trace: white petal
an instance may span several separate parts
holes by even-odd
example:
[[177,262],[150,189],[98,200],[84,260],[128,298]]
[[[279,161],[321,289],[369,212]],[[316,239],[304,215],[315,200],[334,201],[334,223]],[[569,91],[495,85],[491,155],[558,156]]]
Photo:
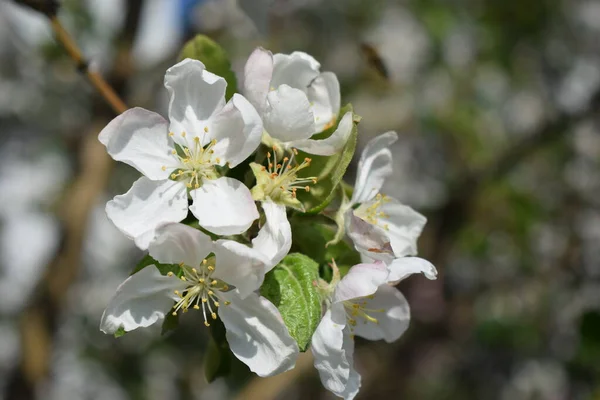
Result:
[[327,128],[330,123],[335,123],[339,112],[341,103],[340,98],[340,88],[338,80],[335,74],[331,72],[323,72],[308,86],[307,95],[309,100],[313,106],[312,110],[315,118],[316,132],[320,132]]
[[244,94],[262,117],[266,104],[267,95],[270,88],[270,84],[273,73],[273,56],[271,52],[259,47],[252,52],[245,65],[244,72]]
[[[174,148],[168,136],[168,128],[167,121],[159,115],[142,108],[134,108],[126,111],[112,120],[99,134],[99,141],[105,145],[110,156],[114,159],[125,163],[135,168],[144,175],[153,180],[167,179],[169,175],[177,166],[176,160],[172,157],[171,152]],[[162,166],[166,167],[163,172]]]
[[356,249],[363,254],[375,260],[381,260],[389,263],[394,257],[390,241],[384,229],[369,223],[360,218],[355,215],[354,210],[351,210],[346,216],[346,231],[348,235],[352,240]]
[[352,112],[347,112],[342,118],[336,130],[328,138],[320,140],[306,139],[304,140],[294,141],[289,144],[290,147],[294,147],[311,154],[327,156],[335,154],[342,150],[352,132],[353,126],[353,121]]
[[358,165],[356,181],[352,199],[353,204],[365,202],[370,200],[376,196],[380,191],[386,178],[392,173],[392,155],[390,147],[397,140],[398,136],[395,132],[391,131],[376,137],[369,141],[363,151]]
[[180,134],[185,131],[190,137],[201,136],[206,125],[205,121],[212,115],[223,107],[225,103],[225,92],[227,83],[224,79],[206,70],[204,64],[198,60],[186,59],[167,70],[164,83],[171,96],[169,106],[170,131],[175,133],[174,139],[180,138]]
[[389,198],[388,202],[382,205],[381,210],[386,214],[386,218],[381,218],[381,224],[389,226],[386,232],[390,238],[391,246],[396,257],[400,257],[417,254],[417,240],[421,233],[427,221],[425,217],[408,206],[402,204],[393,198]]
[[121,326],[126,331],[130,331],[140,327],[147,327],[164,318],[165,314],[174,305],[173,301],[178,299],[173,290],[183,290],[187,285],[175,277],[162,276],[154,265],[149,265],[137,273],[131,276],[120,285],[116,293],[109,303],[101,318],[100,329],[105,333],[110,334],[115,333]]
[[382,312],[369,312],[369,315],[377,319],[378,323],[367,322],[361,318],[357,318],[357,323],[354,327],[354,334],[370,340],[378,340],[383,339],[387,342],[392,342],[398,339],[407,330],[410,320],[410,310],[408,302],[400,292],[395,287],[386,285],[381,285],[372,299],[365,299],[366,303],[365,308],[376,310],[385,310]]
[[232,235],[244,233],[259,216],[256,206],[249,189],[238,180],[227,177],[222,177],[215,180],[205,180],[200,188],[191,192],[193,203],[190,209],[199,222],[200,226],[218,235]]
[[307,139],[315,133],[314,117],[306,94],[302,91],[283,84],[267,95],[267,104],[264,116],[264,128],[271,136],[284,142],[296,140]]
[[255,108],[242,96],[238,94],[234,94],[232,100],[219,112],[212,117],[209,122],[209,127],[208,139],[216,139],[217,143],[214,147],[214,158],[219,157],[221,161],[220,165],[224,165],[227,161],[232,168],[244,160],[254,152],[260,144],[263,130],[263,126],[262,121]]
[[437,270],[429,261],[416,257],[403,257],[395,259],[388,267],[390,273],[388,279],[389,282],[395,284],[413,274],[418,273],[423,273],[428,279],[432,280],[437,279]]
[[266,218],[266,223],[260,230],[256,238],[252,239],[253,248],[259,251],[267,257],[270,261],[267,266],[267,271],[276,265],[287,255],[290,250],[292,241],[291,227],[287,217],[285,205],[276,204],[270,201],[264,201],[262,205]]
[[184,183],[170,180],[158,181],[152,181],[146,177],[142,177],[134,183],[129,191],[123,195],[119,195],[106,204],[106,212],[109,219],[114,223],[116,227],[129,237],[134,239],[141,238],[145,240],[136,240],[136,245],[143,249],[147,247],[153,236],[144,234],[155,229],[159,225],[169,222],[178,222],[184,219],[187,215],[188,206],[186,188]]
[[223,305],[219,307],[218,313],[226,328],[226,337],[233,354],[250,368],[253,372],[262,377],[275,375],[292,369],[295,365],[299,350],[296,343],[289,333],[276,307],[266,299],[253,293],[242,299],[234,290],[221,295],[231,303],[227,306]]
[[389,271],[384,263],[379,260],[372,264],[358,264],[350,268],[348,272],[341,280],[338,284],[334,292],[333,301],[337,303],[344,301],[371,295],[376,292],[378,287],[388,281]]
[[268,262],[262,254],[256,250],[245,245],[231,240],[217,240],[214,244],[213,250],[216,257],[216,263],[215,270],[212,276],[236,287],[242,297],[247,296],[259,288],[263,282],[265,273],[267,272],[266,266]]
[[186,265],[193,267],[198,267],[202,261],[213,250],[213,244],[211,238],[199,230],[180,223],[169,223],[156,228],[154,240],[149,244],[149,254],[160,263],[171,264],[178,264],[182,262]]
[[354,369],[353,362],[353,352],[354,342],[350,337],[345,326],[345,318],[343,306],[334,304],[332,308],[326,312],[312,337],[311,348],[314,358],[314,366],[318,370],[322,384],[328,390],[341,397],[351,399],[356,393],[360,384],[360,377]]
[[273,75],[271,81],[271,87],[276,88],[283,84],[288,85],[292,87],[306,92],[309,85],[319,74],[319,69],[320,65],[312,57],[305,53],[297,52],[290,55],[287,55],[278,53],[273,56],[274,64]]

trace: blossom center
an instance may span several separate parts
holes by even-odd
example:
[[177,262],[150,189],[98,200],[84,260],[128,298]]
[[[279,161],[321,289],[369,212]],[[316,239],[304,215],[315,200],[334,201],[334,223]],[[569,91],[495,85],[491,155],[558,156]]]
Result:
[[[172,154],[177,160],[177,165],[173,167],[175,171],[169,176],[174,180],[178,180],[186,182],[186,187],[196,189],[200,187],[204,179],[216,179],[217,175],[214,167],[221,162],[220,158],[214,156],[214,148],[217,143],[216,139],[212,139],[206,146],[203,146],[199,137],[194,137],[191,141],[187,139],[186,133],[182,131],[181,136],[184,140],[184,144],[180,144],[180,151],[172,150]],[[175,134],[171,131],[168,136],[173,137]],[[204,132],[208,133],[208,128],[204,128]],[[168,166],[163,166],[162,169],[167,170]]]
[[284,200],[290,198],[295,199],[297,190],[300,189],[309,192],[310,188],[309,183],[316,184],[318,179],[314,177],[299,178],[297,175],[299,171],[308,167],[311,162],[311,158],[305,158],[302,163],[294,165],[295,157],[298,153],[294,148],[290,157],[286,156],[278,163],[276,150],[272,154],[268,151],[267,156],[268,167],[263,166],[262,171],[267,173],[268,179],[267,183],[263,189],[266,196],[270,197],[274,201]]
[[361,320],[363,324],[370,323],[379,324],[379,320],[370,314],[385,312],[385,309],[376,309],[368,307],[368,299],[374,299],[374,294],[363,298],[344,301],[343,303],[348,323],[350,327],[351,334],[354,335],[354,328]]
[[[390,199],[388,196],[378,193],[374,199],[367,203],[363,204],[355,210],[355,214],[362,219],[374,225],[379,225],[379,218],[390,218],[385,212],[381,211],[382,206],[390,201]],[[387,223],[386,223],[381,226],[386,230],[390,229]]]
[[[210,327],[209,317],[213,320],[217,319],[216,311],[221,304],[221,293],[231,290],[230,286],[221,280],[212,277],[215,268],[208,260],[204,259],[198,268],[180,264],[183,274],[179,279],[189,284],[183,291],[175,290],[174,292],[180,299],[173,308],[172,314],[175,316],[179,311],[186,312],[191,308],[202,311],[205,325]],[[229,301],[224,301],[223,305],[229,305]],[[173,272],[169,272],[167,276],[173,276]]]

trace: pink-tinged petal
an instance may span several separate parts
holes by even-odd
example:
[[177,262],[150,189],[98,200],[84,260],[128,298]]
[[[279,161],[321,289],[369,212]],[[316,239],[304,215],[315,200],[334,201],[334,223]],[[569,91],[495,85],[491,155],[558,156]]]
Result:
[[205,180],[200,188],[191,192],[193,203],[190,210],[199,221],[200,226],[218,235],[233,235],[245,232],[259,216],[256,206],[249,189],[238,180],[227,177],[222,177],[215,180]]
[[225,299],[231,304],[220,306],[218,310],[219,315],[226,329],[226,338],[233,353],[239,360],[243,362],[254,372],[261,377],[272,376],[289,370],[294,367],[299,351],[296,342],[290,335],[277,308],[265,298],[253,293],[243,298],[235,291],[220,294]]
[[169,277],[161,275],[154,265],[149,265],[137,273],[131,276],[120,285],[116,293],[109,303],[101,318],[100,328],[104,333],[113,334],[121,327],[126,331],[130,331],[140,327],[147,327],[163,319],[165,315],[170,309],[178,298],[174,293],[175,290],[182,290],[186,287],[185,283],[175,277]]
[[247,60],[244,70],[244,95],[256,109],[260,115],[263,115],[266,104],[267,95],[270,89],[270,84],[273,73],[273,56],[271,52],[260,47],[255,49]]
[[411,275],[417,273],[423,273],[425,277],[431,280],[437,279],[437,270],[429,261],[416,257],[404,257],[400,258],[394,259],[388,267],[390,273],[388,279],[389,283],[396,284]]
[[388,198],[388,201],[381,206],[381,211],[387,215],[380,219],[380,224],[387,227],[386,232],[389,238],[395,257],[400,257],[417,254],[417,241],[427,221],[425,217],[408,206],[404,205],[392,198]]
[[349,399],[353,398],[360,386],[360,376],[355,370],[353,357],[354,343],[345,324],[345,316],[342,304],[334,304],[331,309],[326,312],[312,337],[311,348],[314,358],[314,366],[318,370],[322,384],[326,389],[339,396]]
[[371,200],[380,192],[384,182],[387,177],[392,174],[392,153],[390,147],[399,138],[395,132],[390,131],[376,137],[369,141],[362,153],[358,166],[356,182],[351,202],[354,204],[361,203]]
[[378,310],[379,312],[366,311],[369,315],[377,320],[377,323],[369,322],[362,318],[356,317],[357,324],[353,327],[355,335],[371,340],[379,340],[383,339],[389,343],[396,341],[408,328],[410,321],[410,310],[408,302],[400,292],[395,287],[382,284],[372,298],[363,299],[366,303],[365,308],[371,310]]
[[140,108],[134,108],[126,111],[112,120],[99,134],[99,141],[106,146],[107,151],[112,158],[130,165],[152,180],[160,180],[167,179],[169,175],[178,165],[171,152],[174,148],[168,136],[168,125],[166,120],[156,113]]
[[283,142],[287,142],[297,140],[307,139],[315,133],[314,117],[307,96],[303,91],[293,88],[286,84],[283,84],[273,91],[269,92],[267,99],[267,104],[263,118],[265,130],[273,137]]
[[153,236],[146,234],[162,224],[170,222],[179,222],[187,216],[188,206],[185,183],[168,180],[160,181],[153,181],[145,177],[140,177],[126,194],[117,196],[106,204],[106,212],[108,217],[120,231],[129,237],[136,240],[136,245],[142,249],[146,249]]
[[227,103],[223,109],[212,117],[209,122],[210,128],[207,136],[210,139],[214,139],[218,142],[214,147],[214,161],[218,157],[220,160],[219,164],[224,165],[227,161],[231,167],[235,167],[253,153],[260,144],[263,130],[263,124],[261,119],[255,108],[250,104],[246,98],[238,94],[234,94],[233,98]]
[[213,249],[213,244],[211,238],[199,230],[180,223],[169,223],[158,227],[155,231],[155,238],[150,244],[148,249],[150,255],[160,263],[169,264],[178,264],[183,262],[186,265],[193,267],[198,267],[202,261]]
[[387,262],[391,262],[394,256],[390,241],[384,229],[378,226],[372,224],[356,216],[353,209],[346,214],[346,232],[353,242],[356,250],[374,260],[379,260]]
[[184,146],[186,142],[182,140],[180,134],[186,131],[188,139],[198,136],[202,138],[207,120],[225,105],[225,92],[227,84],[224,79],[206,70],[204,64],[197,60],[185,59],[167,70],[164,83],[170,94],[169,110],[170,130],[175,134],[174,139]]
[[307,93],[308,98],[313,106],[312,110],[315,118],[316,132],[320,132],[326,129],[336,121],[340,108],[340,87],[339,82],[335,74],[331,72],[324,72],[314,79],[308,88]]
[[335,131],[327,138],[320,140],[308,139],[290,142],[289,147],[294,147],[310,154],[329,156],[339,152],[344,148],[353,129],[353,121],[352,112],[347,112],[342,118]]
[[264,201],[262,205],[266,218],[266,223],[260,230],[256,238],[252,239],[253,248],[265,255],[269,262],[267,265],[267,271],[279,263],[290,251],[292,240],[291,227],[287,218],[286,209],[284,205],[277,204],[270,201]]
[[246,245],[230,240],[217,240],[214,244],[213,250],[216,257],[216,263],[215,270],[212,276],[222,280],[228,284],[236,287],[240,296],[244,297],[259,289],[263,282],[265,274],[267,270],[266,266],[268,261],[260,252]]
[[385,264],[379,260],[372,264],[358,264],[350,268],[348,272],[340,281],[336,287],[333,298],[333,302],[338,303],[344,301],[360,298],[371,295],[376,292],[379,286],[386,283],[388,279],[389,272]]

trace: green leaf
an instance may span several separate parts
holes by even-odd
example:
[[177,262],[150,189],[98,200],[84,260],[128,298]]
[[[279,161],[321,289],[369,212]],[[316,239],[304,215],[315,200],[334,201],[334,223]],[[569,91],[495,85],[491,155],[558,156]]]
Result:
[[210,383],[219,377],[228,375],[231,369],[232,361],[232,355],[225,337],[225,328],[221,320],[218,319],[211,322],[210,329],[211,336],[205,356],[204,361],[205,379]]
[[133,270],[130,275],[132,275],[138,272],[146,267],[150,265],[155,265],[156,267],[162,275],[167,275],[168,272],[172,272],[178,276],[181,272],[181,268],[176,264],[161,264],[148,254],[140,260]]
[[117,338],[124,336],[127,332],[121,325],[114,333],[114,337]]
[[[312,159],[311,165],[307,168],[303,170],[303,176],[314,176],[318,178],[318,183],[311,187],[310,192],[298,191],[298,198],[302,203],[307,213],[315,214],[321,211],[330,203],[334,196],[336,187],[339,185],[354,154],[357,142],[357,125],[360,120],[359,116],[353,113],[353,129],[345,146],[339,153],[332,156],[320,156],[312,155],[299,151],[298,159],[301,160],[307,157]],[[352,104],[348,104],[340,110],[337,123],[335,126],[318,135],[314,136],[313,139],[322,139],[331,135],[334,131],[345,113],[349,111],[353,112]]]
[[161,329],[161,335],[164,335],[170,332],[176,330],[179,325],[179,314],[173,315],[171,311],[166,314],[166,315],[163,321]]
[[184,46],[179,56],[179,61],[188,58],[198,60],[204,63],[208,71],[224,78],[227,82],[226,99],[229,100],[237,90],[237,79],[231,68],[231,64],[227,55],[223,48],[207,36],[203,35],[198,35],[187,42]]
[[267,274],[260,293],[273,303],[279,310],[291,336],[297,341],[300,351],[304,352],[308,347],[312,336],[318,325],[321,315],[321,301],[314,284],[318,278],[318,263],[303,254],[294,253],[287,256],[271,271]]
[[342,240],[335,244],[326,247],[326,244],[334,238],[336,234],[336,229],[333,225],[325,223],[325,219],[315,218],[304,218],[300,215],[293,218],[291,225],[294,250],[305,254],[313,259],[320,264],[326,264],[330,263],[333,257],[337,264],[354,265],[361,262],[360,255],[351,245]]

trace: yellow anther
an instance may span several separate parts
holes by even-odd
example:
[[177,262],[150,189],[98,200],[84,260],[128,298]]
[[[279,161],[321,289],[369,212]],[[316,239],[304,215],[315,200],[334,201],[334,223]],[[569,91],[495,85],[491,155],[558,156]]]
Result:
[[192,271],[195,275],[197,272],[196,268],[192,268]]
[[211,316],[213,320],[216,320],[217,318],[217,314],[213,312],[212,314],[211,312]]
[[172,277],[174,275],[172,271],[169,271],[167,274],[168,277]]
[[181,267],[183,267],[185,265],[184,262],[180,262],[178,265]]
[[217,284],[217,280],[212,280],[210,283],[210,285],[216,285]]
[[205,259],[203,259],[202,262],[202,264],[205,264],[203,265],[207,264],[208,261]]
[[172,174],[171,175],[171,179],[174,179],[178,176],[174,173]]
[[186,277],[185,276],[181,276],[180,279],[183,281],[187,281]]
[[193,307],[194,309],[199,310],[200,308],[201,307],[197,304],[196,303]]
[[222,289],[224,291],[225,291],[229,290],[229,286],[226,284],[225,283]]
[[214,295],[214,292],[211,290],[210,290],[206,293],[210,296]]
[[207,322],[209,321],[205,321],[204,323],[206,327],[209,327],[210,325],[211,324]]
[[186,133],[184,130],[181,134],[182,137],[186,137]]
[[168,135],[169,136],[173,137],[174,135],[174,133],[173,132],[169,132]]
[[197,182],[194,186],[194,188],[198,189],[200,186]]
[[214,301],[214,303],[215,307],[219,307],[219,305],[220,305],[218,301]]
[[177,316],[177,312],[175,311],[173,312],[172,313],[173,316]]
[[204,278],[200,278],[199,281],[199,283],[204,284],[205,280]]
[[164,166],[161,167],[162,171],[166,171],[166,166],[162,165]]
[[192,188],[192,184],[191,183],[187,183],[186,186],[188,188]]
[[204,132],[207,133],[208,133],[209,130],[207,126],[204,127]]
[[354,319],[348,319],[349,324],[353,326],[356,326],[356,320]]
[[176,155],[177,153],[177,151],[176,150],[172,150],[171,153],[171,154]]
[[226,306],[230,305],[232,303],[229,301],[225,301],[224,305],[225,303],[225,307]]
[[199,137],[195,136],[197,137],[193,137],[195,138],[193,139],[195,143],[199,143],[200,140]]
[[310,187],[309,186],[305,186],[305,188],[304,188],[306,192],[309,192],[310,191]]
[[215,160],[218,165],[221,161],[219,157],[215,158]]
[[204,297],[200,300],[204,303],[205,303],[209,300],[205,297]]
[[214,266],[208,266],[207,269],[212,272],[216,269],[215,268]]
[[174,290],[174,294],[178,296],[180,296],[180,292],[178,290]]

